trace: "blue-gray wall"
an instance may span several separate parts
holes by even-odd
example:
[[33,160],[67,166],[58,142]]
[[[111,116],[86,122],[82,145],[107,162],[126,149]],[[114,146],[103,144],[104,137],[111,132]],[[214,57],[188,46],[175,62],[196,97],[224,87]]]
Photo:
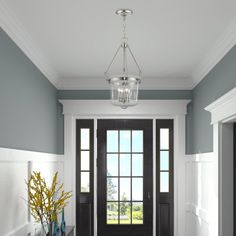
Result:
[[188,108],[189,112],[186,119],[187,129],[186,139],[187,147],[187,153],[200,153],[209,152],[213,151],[213,129],[210,123],[210,113],[204,110],[205,107],[210,104],[217,99],[236,86],[236,45],[210,72],[193,90],[193,98],[192,103],[189,104]]
[[13,42],[0,27],[0,147],[37,151],[51,153],[61,153],[63,150],[61,138],[59,143],[58,128],[58,121],[61,117],[60,112],[60,106],[57,102],[57,91],[54,86],[50,83],[34,65]]
[[[61,105],[57,103],[57,99],[109,99],[109,91],[105,90],[61,90],[57,91],[54,87],[0,28],[0,107],[1,111],[0,120],[0,147],[4,147],[38,151],[53,153],[63,153],[63,117],[61,114]],[[236,86],[236,47],[234,47],[202,81],[195,87],[193,91],[187,90],[140,90],[140,99],[193,99],[188,108],[188,113],[186,119],[186,153],[198,153],[209,152],[213,150],[213,131],[210,122],[210,114],[204,110],[205,107],[224,94]]]
[[[192,91],[190,90],[140,90],[139,93],[139,100],[146,99],[154,100],[159,99],[165,99],[169,100],[174,99],[192,99]],[[100,100],[104,99],[108,99],[110,98],[110,94],[109,90],[58,90],[58,99],[76,99],[81,100],[88,99],[96,99]]]

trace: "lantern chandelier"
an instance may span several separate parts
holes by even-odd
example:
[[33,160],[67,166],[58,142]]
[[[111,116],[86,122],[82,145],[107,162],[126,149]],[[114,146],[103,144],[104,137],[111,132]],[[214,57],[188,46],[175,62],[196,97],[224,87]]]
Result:
[[[118,48],[107,69],[105,73],[106,79],[109,83],[110,87],[110,91],[111,101],[113,105],[119,106],[124,109],[129,106],[133,106],[137,105],[138,99],[139,85],[141,81],[141,75],[142,73],[140,68],[128,44],[128,39],[126,36],[126,19],[128,15],[132,15],[133,11],[129,9],[120,9],[116,11],[116,14],[121,16],[123,19],[123,36],[121,39],[121,43]],[[123,59],[122,67],[122,71],[116,74],[110,74],[109,71],[115,60],[120,51],[122,51],[122,61]],[[134,62],[138,70],[138,74],[130,74],[128,68],[128,64],[127,57],[130,53],[131,58]]]

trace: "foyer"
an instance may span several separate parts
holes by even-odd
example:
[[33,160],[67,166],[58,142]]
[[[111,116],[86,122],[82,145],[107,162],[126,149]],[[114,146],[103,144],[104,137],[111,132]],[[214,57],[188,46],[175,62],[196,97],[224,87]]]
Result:
[[[219,1],[211,0],[145,1],[83,0],[74,1],[56,0],[47,1],[11,0],[0,0],[0,190],[0,236],[29,236],[40,235],[40,224],[35,221],[26,202],[28,198],[25,182],[34,171],[40,171],[49,186],[56,171],[65,191],[73,191],[65,210],[65,221],[75,236],[233,236],[235,232],[235,196],[236,110],[236,2],[231,0]],[[122,62],[134,58],[134,63],[123,64],[123,72],[140,81],[137,102],[132,96],[128,97],[134,104],[124,109],[113,97],[120,93],[114,93],[111,80],[106,78],[107,68],[119,44],[124,52],[129,45],[132,57],[118,57],[111,68],[111,75],[121,68]],[[126,17],[126,24],[115,12],[123,7],[134,13]],[[61,214],[58,218],[60,224]]]

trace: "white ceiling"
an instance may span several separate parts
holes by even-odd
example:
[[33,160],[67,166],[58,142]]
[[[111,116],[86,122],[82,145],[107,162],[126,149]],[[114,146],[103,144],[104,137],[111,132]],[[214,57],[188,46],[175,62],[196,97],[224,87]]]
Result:
[[27,0],[0,0],[0,23],[3,28],[39,68],[59,89],[101,89],[107,87],[104,77],[104,73],[120,41],[122,29],[122,20],[114,14],[115,10],[128,7],[134,10],[134,15],[128,18],[127,32],[129,39],[129,43],[143,72],[143,79],[142,88],[149,89],[190,89],[200,81],[206,74],[229,50],[236,43],[236,0],[151,0],[147,1],[139,0],[44,0],[37,1]]

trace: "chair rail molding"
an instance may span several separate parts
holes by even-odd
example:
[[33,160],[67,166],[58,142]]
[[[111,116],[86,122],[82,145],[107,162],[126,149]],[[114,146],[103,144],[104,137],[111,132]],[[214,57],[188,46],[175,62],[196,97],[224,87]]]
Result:
[[[64,152],[65,150],[64,177],[65,185],[66,189],[71,189],[76,193],[76,171],[75,167],[76,149],[76,140],[75,125],[77,119],[94,119],[94,126],[96,131],[97,125],[97,119],[107,118],[112,119],[117,119],[121,118],[128,119],[144,119],[142,118],[152,119],[154,124],[155,119],[174,119],[174,164],[175,168],[174,173],[174,182],[175,186],[174,195],[174,236],[185,236],[185,211],[184,207],[185,203],[185,174],[184,170],[185,160],[185,115],[187,111],[187,105],[190,100],[140,100],[137,106],[124,109],[111,105],[110,100],[59,100],[63,105],[63,113],[65,117],[64,124]],[[76,199],[74,195],[70,204],[65,214],[69,217],[69,224],[75,225],[76,213]],[[94,166],[94,187],[95,191],[94,208],[94,235],[97,236],[96,219],[97,214],[96,209],[97,204],[96,193],[97,186],[96,185],[96,166]],[[96,132],[94,132],[94,163],[96,163],[97,153],[97,147]],[[156,211],[154,207],[153,228],[153,236],[155,236]],[[153,161],[155,162],[156,155],[154,150]],[[154,181],[154,189],[155,191],[155,178]],[[156,204],[154,199],[154,206]]]
[[233,125],[232,123],[236,121],[236,87],[231,90],[206,107],[205,110],[211,112],[211,123],[213,126],[213,152],[216,159],[218,163],[218,204],[218,224],[219,236],[230,235],[229,232],[233,231],[233,221],[232,223],[233,215],[232,205],[233,203],[233,195],[232,191],[233,185]]

